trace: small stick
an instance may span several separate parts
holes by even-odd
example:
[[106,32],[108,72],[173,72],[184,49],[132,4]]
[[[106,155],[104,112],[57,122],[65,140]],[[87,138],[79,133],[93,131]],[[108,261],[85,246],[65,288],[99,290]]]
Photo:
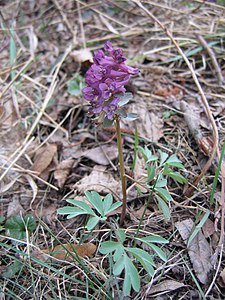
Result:
[[212,49],[213,48],[210,48],[206,41],[202,36],[198,35],[197,36],[198,40],[208,53],[208,54],[212,61],[212,63],[215,69],[215,74],[217,77],[219,85],[222,85],[224,83],[224,79],[220,68],[215,55]]

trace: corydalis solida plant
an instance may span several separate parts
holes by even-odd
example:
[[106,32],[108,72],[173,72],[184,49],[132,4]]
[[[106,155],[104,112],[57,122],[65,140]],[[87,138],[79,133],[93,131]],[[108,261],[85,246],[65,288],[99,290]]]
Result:
[[122,147],[122,143],[120,125],[120,113],[118,109],[124,95],[126,95],[126,90],[125,85],[127,85],[130,79],[131,75],[135,75],[139,73],[139,69],[131,67],[126,64],[126,59],[123,55],[122,48],[114,49],[110,41],[107,41],[104,46],[104,50],[99,50],[95,52],[93,57],[94,63],[87,72],[85,77],[85,81],[87,85],[83,90],[84,98],[89,101],[91,107],[89,110],[90,115],[96,115],[100,124],[104,118],[115,121],[116,127],[118,149],[120,166],[120,173],[123,197],[123,204],[120,222],[121,226],[124,222],[126,211],[126,181],[124,164]]

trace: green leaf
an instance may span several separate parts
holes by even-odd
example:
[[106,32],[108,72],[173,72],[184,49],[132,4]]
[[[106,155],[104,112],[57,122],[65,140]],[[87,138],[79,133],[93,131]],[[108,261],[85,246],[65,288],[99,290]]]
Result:
[[128,92],[124,94],[119,94],[118,96],[120,99],[119,105],[117,106],[121,107],[128,103],[129,101],[133,99],[133,94],[129,92]]
[[120,108],[116,110],[116,114],[120,115],[123,119],[126,119],[127,115],[127,113],[125,109],[121,108]]
[[182,176],[179,172],[170,172],[168,175],[169,177],[182,184],[184,184],[188,182],[186,178]]
[[11,278],[15,275],[22,269],[23,265],[23,263],[17,260],[15,261],[11,264],[12,265],[7,266],[6,270],[3,272],[2,276],[7,278]]
[[[10,29],[10,66],[13,67],[16,65],[17,51],[15,40],[15,38],[14,29]],[[11,80],[13,80],[16,75],[16,71],[14,70],[12,70],[10,74],[11,76]]]
[[124,120],[129,121],[133,121],[139,118],[138,114],[134,113],[127,113],[126,118],[125,116]]
[[173,166],[179,168],[184,169],[184,167],[182,163],[178,158],[176,155],[177,154],[174,154],[170,156],[165,163],[169,165],[169,166]]
[[114,120],[112,119],[113,120],[109,120],[106,116],[103,121],[103,126],[104,128],[108,128],[113,126]]
[[118,229],[116,233],[117,236],[121,243],[125,243],[124,242],[126,238],[126,237],[125,233],[123,229]]
[[124,251],[124,248],[121,244],[121,247],[118,247],[115,251],[115,252],[113,256],[114,261],[118,261],[123,255]]
[[140,289],[140,278],[137,270],[134,265],[130,259],[127,255],[124,255],[125,274],[124,284],[123,289],[124,295],[126,296],[130,295],[131,285],[135,291],[138,292]]
[[167,153],[163,152],[160,150],[159,149],[160,159],[160,165],[161,165],[165,162],[169,155]]
[[155,266],[152,258],[147,252],[142,249],[136,248],[126,248],[126,250],[132,254],[141,264],[144,268],[149,274],[151,276],[155,275],[154,274],[154,270],[153,266]]
[[71,79],[68,83],[68,91],[71,95],[76,96],[77,96],[81,95],[83,86],[84,86],[84,78],[78,74],[77,74],[75,78]]
[[149,246],[154,250],[158,257],[159,256],[165,263],[167,260],[167,258],[165,254],[162,249],[155,245],[151,243],[148,243],[148,247]]
[[148,178],[147,176],[147,181],[150,182],[154,179],[155,175],[155,168],[153,166],[147,165],[147,174]]
[[102,242],[99,248],[99,252],[102,254],[107,254],[111,253],[117,249],[117,248],[122,247],[123,249],[123,245],[119,242],[111,241],[105,241],[107,242]]
[[155,191],[157,191],[161,197],[165,200],[169,202],[173,200],[172,196],[170,194],[166,189],[159,187],[155,187]]
[[100,196],[97,192],[93,191],[91,192],[85,192],[85,197],[86,195],[87,199],[99,213],[102,216],[104,216],[104,213],[103,202]]
[[5,217],[4,216],[0,216],[0,224],[4,222],[5,221]]
[[150,236],[148,236],[141,238],[135,238],[138,240],[144,243],[155,243],[166,244],[170,242],[164,238],[160,236],[154,235]]
[[71,204],[73,204],[73,205],[78,207],[85,211],[86,213],[87,214],[95,216],[96,215],[89,205],[83,201],[72,199],[67,199],[66,201]]
[[66,206],[62,208],[59,208],[57,211],[58,214],[64,215],[68,215],[67,217],[68,219],[81,215],[86,214],[88,213],[84,210],[80,208],[76,207],[68,206]]
[[105,215],[107,214],[111,207],[113,202],[113,198],[111,194],[107,194],[104,198],[103,203],[103,210]]
[[150,149],[148,149],[148,148],[145,144],[145,148],[144,148],[140,146],[137,147],[138,150],[140,150],[138,151],[142,153],[146,162],[147,163],[152,161],[156,161],[158,158],[157,156],[153,155]]
[[96,216],[92,216],[94,217],[90,217],[86,225],[86,228],[89,230],[91,230],[95,228],[95,227],[98,223],[100,219],[100,217]]
[[207,210],[201,221],[199,223],[195,228],[191,235],[190,236],[188,240],[187,247],[191,246],[190,245],[190,244],[195,237],[201,229],[204,224],[207,220],[210,214],[210,212],[211,211]]
[[132,171],[133,173],[136,165],[137,157],[137,151],[138,149],[137,148],[139,143],[138,130],[136,126],[135,130],[134,141],[134,157],[132,165]]
[[166,221],[169,221],[171,217],[170,209],[166,202],[157,195],[156,196],[158,202],[158,206],[160,210],[161,210]]
[[155,187],[155,189],[158,188],[162,188],[166,186],[167,184],[167,179],[163,178],[162,175],[162,174],[160,174],[161,176],[158,177]]
[[122,202],[116,202],[113,204],[111,205],[113,206],[109,207],[111,208],[106,211],[105,212],[106,215],[115,210],[122,205]]
[[122,257],[121,255],[117,261],[116,259],[116,262],[113,267],[113,273],[115,276],[119,276],[123,270],[125,266],[124,263],[124,251],[122,255]]
[[6,233],[12,238],[20,240],[25,238],[26,236],[26,229],[30,234],[35,230],[36,226],[36,222],[35,218],[31,215],[26,215],[25,217],[21,217],[19,214],[8,219],[5,224]]

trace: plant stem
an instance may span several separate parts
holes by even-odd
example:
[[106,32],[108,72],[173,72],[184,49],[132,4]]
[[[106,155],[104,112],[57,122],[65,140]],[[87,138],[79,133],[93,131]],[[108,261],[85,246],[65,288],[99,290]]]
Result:
[[115,116],[116,126],[117,142],[119,158],[120,170],[120,175],[122,188],[123,200],[122,210],[120,220],[120,225],[123,225],[126,213],[127,196],[126,191],[126,181],[124,164],[123,153],[122,142],[120,125],[120,121],[118,116],[117,115]]

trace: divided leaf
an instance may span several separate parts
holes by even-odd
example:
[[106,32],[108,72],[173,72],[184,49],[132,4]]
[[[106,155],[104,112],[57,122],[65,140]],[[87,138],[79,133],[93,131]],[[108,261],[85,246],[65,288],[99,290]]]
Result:
[[141,249],[137,248],[126,248],[126,250],[132,254],[142,265],[147,272],[152,276],[154,275],[154,270],[153,266],[155,266],[155,265],[151,256],[145,251]]

